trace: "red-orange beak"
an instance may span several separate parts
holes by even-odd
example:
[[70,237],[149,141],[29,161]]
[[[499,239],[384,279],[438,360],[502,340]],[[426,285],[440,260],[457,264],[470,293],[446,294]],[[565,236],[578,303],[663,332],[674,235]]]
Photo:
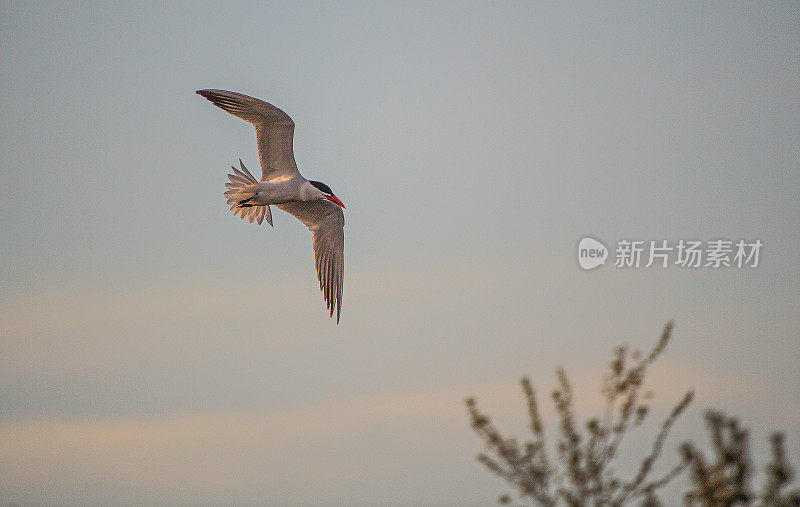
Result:
[[335,195],[331,194],[324,194],[324,197],[327,199],[343,208],[347,208],[345,206]]

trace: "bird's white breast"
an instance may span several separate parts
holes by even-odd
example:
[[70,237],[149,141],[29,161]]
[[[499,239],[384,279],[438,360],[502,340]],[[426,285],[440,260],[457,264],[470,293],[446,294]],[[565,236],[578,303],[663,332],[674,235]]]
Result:
[[304,178],[300,177],[260,182],[255,186],[258,193],[253,200],[254,204],[262,205],[286,203],[301,200],[307,200],[304,186],[309,184]]

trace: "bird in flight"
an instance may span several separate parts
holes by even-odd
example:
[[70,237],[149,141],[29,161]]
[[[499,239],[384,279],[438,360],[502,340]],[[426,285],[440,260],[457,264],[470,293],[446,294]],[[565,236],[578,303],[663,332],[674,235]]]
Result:
[[259,159],[262,173],[260,180],[256,180],[240,160],[240,169],[233,167],[233,173],[229,175],[228,189],[224,194],[233,212],[251,223],[255,220],[259,225],[265,220],[273,226],[270,204],[298,218],[311,231],[315,262],[319,284],[331,316],[335,313],[338,324],[341,311],[344,267],[344,205],[333,193],[329,186],[321,182],[308,180],[299,173],[293,154],[294,122],[284,111],[268,103],[240,93],[222,90],[207,89],[195,91],[221,109],[250,123],[255,127]]

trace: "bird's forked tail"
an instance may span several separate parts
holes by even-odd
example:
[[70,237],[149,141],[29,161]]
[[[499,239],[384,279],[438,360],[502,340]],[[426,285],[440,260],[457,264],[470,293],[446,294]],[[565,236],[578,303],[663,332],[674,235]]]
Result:
[[227,190],[224,194],[227,199],[227,201],[235,215],[239,215],[243,219],[247,219],[251,223],[255,220],[260,225],[265,218],[271,227],[273,225],[271,211],[269,205],[256,205],[248,203],[255,195],[253,188],[258,182],[239,159],[241,171],[232,166],[233,174],[228,175],[230,182],[226,183]]

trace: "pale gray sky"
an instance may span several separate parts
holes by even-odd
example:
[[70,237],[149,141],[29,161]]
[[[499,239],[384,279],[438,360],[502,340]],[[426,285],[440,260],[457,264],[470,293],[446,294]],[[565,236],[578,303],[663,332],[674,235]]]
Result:
[[[104,3],[0,2],[0,168],[0,504],[198,504],[487,505],[505,488],[473,459],[481,443],[470,431],[462,399],[473,393],[503,428],[523,434],[525,411],[516,381],[526,373],[547,394],[559,363],[573,374],[584,417],[596,406],[598,380],[615,344],[650,347],[668,318],[678,321],[673,343],[652,376],[657,416],[692,386],[699,397],[677,426],[667,457],[682,437],[705,441],[700,414],[710,406],[741,416],[760,445],[771,429],[787,429],[792,461],[800,467],[800,274],[800,7],[796,2],[612,3],[563,6],[559,3]],[[315,279],[309,234],[299,222],[276,210],[274,229],[233,218],[222,197],[227,169],[240,157],[254,171],[258,165],[252,128],[193,94],[199,88],[228,88],[270,101],[288,112],[296,122],[295,155],[304,176],[326,182],[347,205],[345,290],[341,325],[328,319]],[[757,269],[603,268],[587,273],[577,267],[575,246],[587,233],[603,240],[760,239],[765,246]]]

